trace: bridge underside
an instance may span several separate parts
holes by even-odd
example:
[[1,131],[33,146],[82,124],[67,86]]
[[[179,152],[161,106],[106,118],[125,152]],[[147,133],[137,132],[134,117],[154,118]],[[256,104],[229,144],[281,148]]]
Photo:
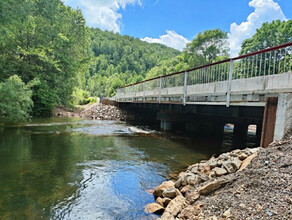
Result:
[[119,106],[138,115],[149,123],[155,123],[160,125],[161,130],[168,131],[179,131],[187,133],[210,134],[220,137],[224,134],[224,126],[227,124],[234,124],[233,135],[233,148],[240,148],[246,147],[247,135],[249,125],[256,125],[256,146],[260,146],[265,147],[273,141],[283,138],[284,134],[290,129],[292,121],[292,93],[284,93],[282,94],[274,94],[270,97],[266,95],[256,102],[249,104],[250,102],[237,103],[228,107],[224,105],[218,105],[218,103],[202,103],[183,105],[179,102],[165,103],[137,102],[119,102]]

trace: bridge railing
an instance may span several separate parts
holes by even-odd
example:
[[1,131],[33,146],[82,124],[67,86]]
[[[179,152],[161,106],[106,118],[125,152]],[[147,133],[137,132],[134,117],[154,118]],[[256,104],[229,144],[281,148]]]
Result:
[[[161,103],[161,97],[165,94],[165,89],[176,88],[171,91],[174,95],[176,89],[178,93],[183,94],[183,102],[185,105],[188,92],[188,88],[196,85],[222,82],[227,96],[227,106],[229,106],[230,99],[231,85],[233,81],[244,79],[264,76],[275,75],[287,72],[291,72],[292,64],[292,42],[270,48],[233,58],[183,71],[157,77],[123,87],[117,90],[117,99],[121,98],[128,99],[128,101],[134,101],[135,98],[140,97],[144,102],[148,96],[155,94],[158,98],[157,102]],[[171,92],[167,91],[168,95]]]

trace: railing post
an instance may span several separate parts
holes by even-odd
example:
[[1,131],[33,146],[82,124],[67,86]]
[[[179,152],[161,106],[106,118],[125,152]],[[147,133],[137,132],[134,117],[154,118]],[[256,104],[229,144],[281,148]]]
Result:
[[132,102],[134,102],[134,85],[132,85]]
[[145,102],[146,101],[145,94],[145,82],[143,82],[143,101]]
[[162,77],[160,77],[159,84],[159,101],[158,99],[160,105],[161,102],[161,96],[162,82]]
[[228,81],[227,90],[226,105],[226,107],[229,107],[230,105],[231,87],[232,78],[233,70],[233,60],[230,60],[229,73]]
[[184,88],[183,101],[183,105],[186,105],[186,101],[187,91],[187,79],[188,75],[187,71],[185,71],[184,78]]

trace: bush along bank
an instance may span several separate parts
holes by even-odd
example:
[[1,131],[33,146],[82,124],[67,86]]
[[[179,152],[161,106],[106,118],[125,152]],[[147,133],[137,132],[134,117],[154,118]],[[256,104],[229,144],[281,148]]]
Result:
[[290,137],[285,140],[273,143],[267,148],[258,148],[239,150],[234,150],[231,152],[222,154],[216,158],[212,157],[207,161],[201,161],[200,163],[189,166],[185,172],[180,173],[176,181],[167,181],[155,188],[153,194],[157,202],[149,204],[144,208],[146,212],[151,213],[162,214],[161,219],[208,219],[212,220],[227,219],[292,219],[292,138]]

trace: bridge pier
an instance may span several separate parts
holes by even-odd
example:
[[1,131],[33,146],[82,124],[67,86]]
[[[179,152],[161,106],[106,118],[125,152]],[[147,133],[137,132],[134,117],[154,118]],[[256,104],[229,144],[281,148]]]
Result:
[[278,102],[276,116],[275,127],[274,136],[274,140],[278,140],[282,139],[287,132],[292,128],[292,93],[283,93],[278,95]]
[[234,148],[245,148],[247,143],[248,123],[238,123],[234,124],[233,135],[233,137],[232,144]]
[[258,147],[259,147],[261,142],[262,130],[262,123],[259,123],[255,125],[257,126],[256,130],[256,143],[255,143],[257,148]]
[[162,131],[171,131],[172,129],[172,122],[168,121],[164,121],[162,120],[160,124],[161,126],[160,127]]

